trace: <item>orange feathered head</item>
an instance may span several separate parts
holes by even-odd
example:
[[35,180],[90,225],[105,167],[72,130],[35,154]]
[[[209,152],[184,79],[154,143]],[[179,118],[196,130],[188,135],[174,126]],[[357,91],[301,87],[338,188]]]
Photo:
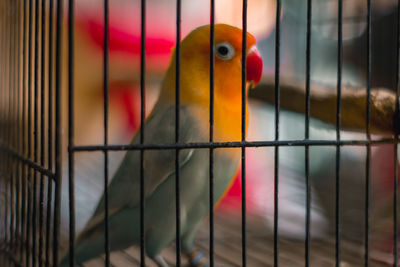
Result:
[[[199,103],[208,104],[210,91],[210,25],[205,25],[194,30],[183,39],[180,46],[181,54],[181,98],[182,102]],[[214,87],[215,101],[229,100],[232,104],[232,101],[240,101],[242,92],[241,79],[242,81],[242,30],[235,27],[224,24],[215,24],[215,80]],[[247,33],[246,70],[246,87],[253,81],[255,86],[260,80],[262,72],[262,59],[256,47],[256,39],[249,33]],[[174,93],[175,89],[175,79],[176,61],[174,52],[164,83],[164,89],[168,88],[169,94]]]

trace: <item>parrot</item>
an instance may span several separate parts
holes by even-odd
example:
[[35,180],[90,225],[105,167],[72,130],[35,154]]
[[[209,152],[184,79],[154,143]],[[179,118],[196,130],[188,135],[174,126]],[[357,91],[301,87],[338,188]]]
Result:
[[[180,65],[179,143],[209,142],[210,98],[210,25],[203,25],[190,32],[180,43]],[[160,252],[176,240],[176,195],[175,191],[176,173],[176,149],[145,149],[143,153],[144,197],[145,203],[144,218],[145,252],[158,266],[169,266]],[[229,142],[242,140],[242,38],[243,30],[226,24],[215,24],[214,115],[213,142]],[[179,151],[178,161],[180,188],[180,235],[182,251],[189,259],[191,265],[196,266],[205,255],[195,248],[195,237],[203,219],[207,216],[210,210],[209,169],[209,148],[184,148]],[[109,215],[108,219],[110,251],[121,250],[140,243],[140,173],[141,159],[140,150],[128,150],[108,187],[108,201]],[[176,51],[173,51],[169,66],[164,77],[158,99],[151,112],[143,124],[144,144],[175,144],[176,84]],[[104,241],[105,200],[103,195],[90,219],[75,243],[75,262],[79,264],[104,254]],[[213,197],[215,206],[229,187],[239,168],[242,148],[214,148],[214,184]],[[262,75],[263,62],[256,45],[256,39],[248,32],[246,38],[246,101],[249,88],[258,84]],[[140,144],[140,130],[132,139],[131,144]],[[68,252],[61,261],[61,266],[68,266],[69,258]],[[246,130],[248,123],[248,109],[246,104]]]

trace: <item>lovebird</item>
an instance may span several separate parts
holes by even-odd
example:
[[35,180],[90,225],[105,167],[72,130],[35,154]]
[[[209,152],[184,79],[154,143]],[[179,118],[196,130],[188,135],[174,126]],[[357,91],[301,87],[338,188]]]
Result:
[[[209,142],[210,98],[210,25],[204,25],[190,32],[181,42],[181,53],[179,143]],[[161,150],[144,150],[143,160],[145,212],[144,217],[145,253],[160,266],[169,266],[161,255],[162,250],[176,240],[176,194],[175,190],[176,174],[175,163],[176,149],[163,149]],[[214,134],[213,138],[215,142],[242,141],[242,124],[241,120],[242,108],[242,30],[225,24],[215,24]],[[189,257],[190,265],[197,266],[203,254],[195,248],[194,240],[202,220],[209,212],[210,191],[209,186],[209,149],[184,148],[180,150],[178,159],[180,188],[180,233],[182,252]],[[121,250],[140,243],[140,150],[131,150],[126,153],[109,186],[109,237],[110,251]],[[174,51],[171,57],[170,63],[163,80],[159,97],[153,109],[144,122],[144,144],[175,144],[175,99],[176,59]],[[104,253],[104,226],[105,212],[103,196],[88,223],[77,239],[75,247],[75,260],[78,265]],[[239,167],[241,154],[241,148],[216,148],[214,152],[214,188],[213,192],[214,206],[227,190]],[[250,87],[257,84],[261,79],[263,63],[256,45],[256,39],[247,32],[246,95]],[[132,144],[140,144],[140,130],[133,137]],[[62,259],[61,266],[68,266],[69,254]],[[248,111],[246,107],[246,129],[248,121]]]

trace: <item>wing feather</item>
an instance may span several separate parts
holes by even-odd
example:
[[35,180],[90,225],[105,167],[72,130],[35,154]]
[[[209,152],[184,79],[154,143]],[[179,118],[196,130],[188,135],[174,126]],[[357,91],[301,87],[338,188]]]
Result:
[[[113,178],[108,188],[109,196],[109,217],[128,206],[133,207],[140,205],[140,150],[130,150],[126,154],[121,164]],[[162,149],[160,150],[148,150],[144,151],[145,195],[145,199],[152,195],[158,186],[175,172],[175,149]],[[160,108],[156,106],[146,121],[144,128],[145,134],[145,143],[152,144],[175,144],[175,107],[171,106],[164,108]],[[180,142],[185,143],[191,142],[199,140],[200,132],[197,128],[193,117],[187,107],[183,106],[180,109]],[[88,232],[104,220],[105,213],[104,206],[104,195],[103,195],[92,217],[85,228],[84,232]],[[182,149],[180,153],[179,166],[181,168],[191,160],[194,149]],[[139,144],[140,136],[139,130],[130,144]]]

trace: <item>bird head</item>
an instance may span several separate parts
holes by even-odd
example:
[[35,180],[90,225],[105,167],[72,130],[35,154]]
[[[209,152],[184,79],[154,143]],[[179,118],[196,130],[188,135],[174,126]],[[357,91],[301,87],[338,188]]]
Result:
[[[209,105],[210,87],[210,35],[211,25],[206,25],[197,28],[188,34],[182,41],[180,47],[181,56],[180,69],[181,101],[184,103],[201,103],[205,105]],[[215,53],[214,90],[214,94],[215,102],[228,100],[231,104],[240,103],[242,95],[242,30],[235,27],[224,24],[215,24],[215,42],[214,49]],[[251,83],[255,86],[260,81],[263,65],[261,56],[257,49],[255,38],[249,33],[247,33],[246,60],[246,93]],[[171,96],[171,89],[175,94],[176,64],[176,57],[174,52],[164,83],[164,88],[167,83]]]

